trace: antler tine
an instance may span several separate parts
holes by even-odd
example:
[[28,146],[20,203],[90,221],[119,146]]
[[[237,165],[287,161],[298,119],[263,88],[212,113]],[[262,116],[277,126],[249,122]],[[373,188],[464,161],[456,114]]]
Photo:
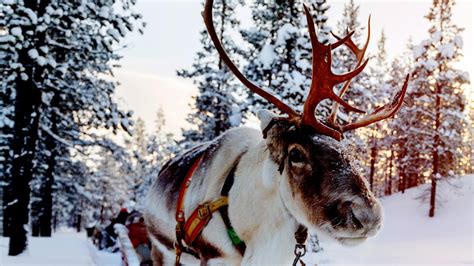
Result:
[[[350,39],[342,38],[338,36],[331,31],[331,33],[338,41],[338,43],[345,39],[344,44],[353,52],[356,57],[357,63],[356,67],[360,66],[365,55],[370,40],[371,30],[371,25],[370,23],[371,19],[371,15],[369,15],[368,22],[368,30],[366,42],[362,48],[358,48],[356,44]],[[331,125],[335,125],[336,123],[337,114],[339,105],[338,102],[334,102],[332,106],[330,115],[327,122]],[[352,78],[345,82],[340,92],[339,93],[339,97],[343,97],[349,86],[352,80]],[[364,63],[365,64],[367,63],[367,59]],[[343,106],[346,108],[348,107]]]
[[352,31],[343,38],[340,38],[334,35],[334,34],[331,30],[331,34],[338,40],[330,46],[332,46],[331,50],[332,49],[333,50],[340,46],[340,45],[344,44],[348,41],[351,41],[351,38],[355,31]]
[[[352,39],[347,39],[347,36],[343,38],[340,37],[333,32],[331,30],[331,34],[338,40],[336,43],[340,43],[342,41],[354,54],[355,55],[358,62],[361,62],[364,56],[369,44],[371,33],[371,24],[370,26],[371,19],[371,15],[369,15],[368,22],[368,31],[366,41],[363,47],[361,48],[360,48],[354,43]],[[352,36],[353,32],[355,31],[352,31],[348,34]]]
[[[360,66],[351,72],[345,74],[339,75],[333,74],[331,70],[332,60],[332,55],[330,51],[332,50],[332,46],[330,43],[329,47],[329,51],[327,57],[328,65],[327,65],[329,73],[330,73],[334,81],[334,85],[346,81],[346,82],[361,73],[366,66],[368,62],[368,59]],[[331,85],[331,90],[330,97],[327,97],[342,105],[347,109],[350,111],[361,113],[365,113],[366,112],[350,105],[346,102],[339,96],[336,95],[333,91]]]
[[318,88],[315,76],[319,69],[320,71],[319,75],[324,78],[330,70],[330,62],[328,67],[321,64],[326,54],[330,54],[330,47],[324,45],[318,41],[314,23],[308,8],[304,3],[304,8],[307,21],[310,39],[312,47],[312,80],[309,94],[305,102],[302,118],[302,123],[311,126],[317,131],[325,135],[331,136],[333,138],[339,140],[342,138],[342,134],[337,130],[329,127],[318,121],[315,116],[315,111],[319,102],[328,97],[324,95],[322,91],[324,87]]
[[202,13],[206,27],[211,39],[221,58],[225,62],[228,67],[239,80],[248,88],[253,92],[257,94],[276,106],[280,110],[284,113],[288,114],[290,117],[294,117],[298,116],[297,112],[280,100],[271,94],[262,89],[251,82],[242,74],[232,61],[227,54],[220,41],[215,30],[213,21],[212,12],[213,0],[207,0],[205,4],[204,10]]
[[366,126],[376,122],[390,117],[394,115],[400,108],[403,102],[408,86],[409,78],[410,80],[410,75],[408,74],[401,90],[397,92],[397,93],[394,97],[391,102],[382,107],[378,108],[372,113],[358,121],[340,127],[342,132],[344,132]]
[[[313,71],[310,91],[306,100],[302,117],[302,123],[311,126],[321,133],[332,137],[338,140],[340,140],[342,136],[338,127],[330,127],[318,121],[315,117],[315,111],[319,103],[325,99],[330,99],[342,105],[348,109],[355,112],[364,113],[364,111],[351,106],[335,94],[333,90],[333,86],[352,78],[363,70],[367,63],[366,62],[353,71],[342,75],[333,74],[331,69],[332,57],[331,55],[332,45],[324,45],[318,41],[316,31],[312,17],[307,6],[304,6],[312,48],[312,53],[313,57],[312,62],[312,71]],[[351,33],[334,44],[337,46],[340,45],[348,41],[353,33]]]

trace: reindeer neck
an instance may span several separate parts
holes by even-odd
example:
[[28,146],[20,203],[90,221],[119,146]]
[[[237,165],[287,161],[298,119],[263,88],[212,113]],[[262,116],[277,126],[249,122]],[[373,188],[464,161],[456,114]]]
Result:
[[[291,240],[298,224],[288,211],[283,202],[280,196],[279,189],[279,182],[281,177],[276,170],[274,183],[269,186],[264,183],[263,175],[269,166],[263,164],[263,158],[268,158],[268,151],[263,141],[257,145],[249,148],[247,152],[241,157],[235,175],[235,183],[229,195],[229,209],[232,222],[244,241],[250,240],[257,231],[264,234],[270,233],[275,234],[284,231]],[[240,213],[239,217],[233,216],[232,213]]]

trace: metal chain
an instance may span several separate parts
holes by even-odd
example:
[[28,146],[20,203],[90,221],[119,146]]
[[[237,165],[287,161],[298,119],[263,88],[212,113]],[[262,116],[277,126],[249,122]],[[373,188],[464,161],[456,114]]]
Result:
[[305,264],[301,259],[306,253],[306,247],[305,243],[308,235],[307,230],[307,228],[302,225],[300,225],[295,233],[295,238],[296,242],[294,251],[295,257],[294,261],[293,262],[293,266],[297,266],[298,260],[302,266],[305,266]]
[[305,265],[303,261],[301,259],[306,253],[306,247],[304,244],[300,244],[298,243],[296,244],[295,245],[295,251],[294,249],[295,258],[293,262],[293,266],[297,266],[298,261],[300,262],[302,266],[304,266]]

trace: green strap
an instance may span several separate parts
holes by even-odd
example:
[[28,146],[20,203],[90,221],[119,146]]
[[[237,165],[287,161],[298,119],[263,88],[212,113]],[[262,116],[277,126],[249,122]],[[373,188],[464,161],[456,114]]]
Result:
[[229,228],[228,230],[227,228],[227,232],[231,240],[234,245],[238,245],[242,243],[244,242],[239,238],[239,237],[233,228]]

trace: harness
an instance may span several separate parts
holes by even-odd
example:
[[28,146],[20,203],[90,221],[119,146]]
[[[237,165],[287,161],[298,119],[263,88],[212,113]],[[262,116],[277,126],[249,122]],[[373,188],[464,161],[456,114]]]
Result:
[[[221,197],[213,201],[199,205],[192,213],[187,220],[185,219],[184,206],[185,197],[195,171],[202,160],[202,154],[192,165],[180,187],[176,209],[176,241],[174,245],[176,256],[175,266],[179,266],[182,252],[190,254],[199,259],[198,253],[192,246],[193,242],[202,232],[205,227],[209,222],[214,212],[219,211],[226,227],[228,236],[235,247],[243,257],[245,252],[246,246],[234,229],[231,224],[228,213],[228,194],[234,182],[235,171],[238,164],[235,164],[227,176],[221,191]],[[307,237],[307,228],[302,225],[300,225],[295,233],[295,238],[296,242],[294,252],[295,258],[292,266],[297,266],[298,260],[303,266],[305,265],[301,259],[306,254],[306,248],[305,244]]]
[[177,223],[176,228],[176,241],[175,245],[176,261],[176,265],[179,265],[182,252],[185,252],[194,256],[199,259],[198,253],[193,249],[192,245],[194,241],[201,233],[212,217],[212,214],[218,210],[219,211],[226,226],[229,238],[241,255],[243,255],[246,247],[244,242],[239,237],[232,226],[228,214],[228,194],[233,184],[236,164],[228,174],[221,192],[221,197],[213,201],[199,205],[191,214],[187,220],[185,218],[184,207],[184,203],[187,190],[191,182],[193,175],[202,159],[201,155],[193,164],[187,174],[180,188],[176,210],[176,219]]

